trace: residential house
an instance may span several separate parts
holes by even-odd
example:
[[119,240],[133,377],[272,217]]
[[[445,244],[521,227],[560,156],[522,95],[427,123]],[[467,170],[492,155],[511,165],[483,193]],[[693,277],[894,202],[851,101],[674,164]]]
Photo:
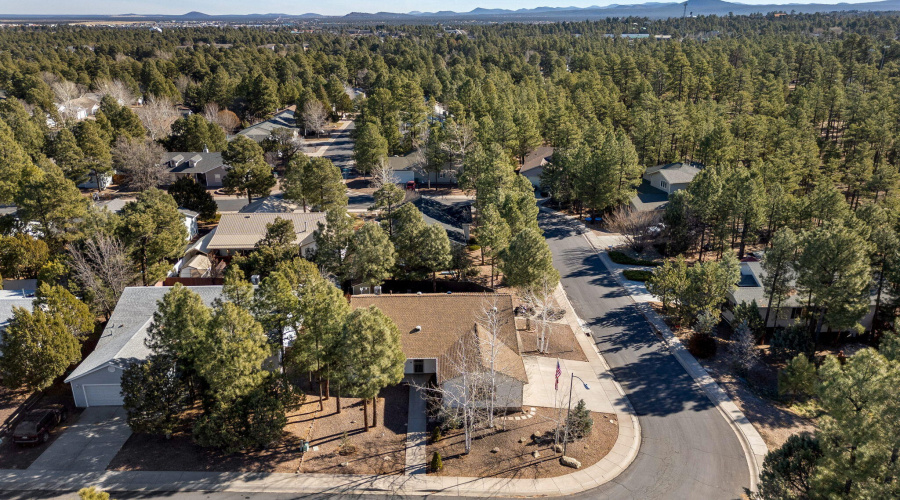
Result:
[[686,188],[703,167],[703,165],[695,162],[686,163],[672,163],[650,167],[646,169],[642,177],[642,183],[637,187],[636,194],[631,201],[631,206],[638,211],[650,211],[663,209],[668,202],[669,196],[675,192]]
[[202,151],[204,152],[170,152],[164,153],[160,162],[168,168],[173,181],[183,177],[190,177],[203,186],[209,188],[222,187],[224,178],[229,167],[222,159],[222,154],[218,152]]
[[271,119],[257,123],[239,131],[237,135],[242,135],[252,139],[257,142],[261,142],[268,138],[275,129],[282,128],[288,130],[295,139],[302,135],[302,129],[298,127],[296,118],[294,117],[296,106],[291,106],[276,114]]
[[88,93],[78,98],[70,100],[64,103],[57,104],[57,110],[60,116],[77,121],[82,121],[95,115],[100,108],[100,103],[102,96],[96,93]]
[[[748,256],[741,261],[741,277],[736,289],[728,293],[726,309],[722,313],[723,318],[731,324],[734,320],[734,310],[736,306],[742,303],[750,304],[755,300],[759,309],[761,319],[765,319],[768,306],[768,296],[763,285],[766,274],[759,259],[753,256]],[[807,304],[807,300],[795,291],[779,303],[773,304],[773,310],[770,314],[766,327],[771,328],[781,328],[790,326],[801,316]],[[867,330],[871,329],[874,312],[874,297],[873,295],[870,309],[859,322]],[[822,325],[822,331],[827,331],[828,325]]]
[[[483,375],[490,370],[490,352],[496,352],[494,363],[498,385],[496,407],[514,409],[522,408],[523,387],[528,381],[518,344],[512,299],[508,294],[455,293],[451,294],[419,294],[353,295],[350,299],[351,308],[376,306],[396,323],[400,331],[402,348],[406,358],[404,370],[407,379],[430,379],[452,393],[460,388],[462,371]],[[485,310],[496,306],[502,319],[495,349],[489,348],[493,337],[480,323],[479,319]]]
[[[85,358],[64,381],[70,385],[76,406],[80,407],[103,406],[120,406],[123,402],[121,391],[121,378],[123,370],[132,363],[146,360],[151,354],[144,341],[148,338],[147,332],[157,308],[157,304],[171,287],[127,287],[123,292],[93,352]],[[199,287],[188,287],[192,292],[197,293],[208,307],[217,298],[221,296],[222,286],[203,286]]]
[[78,184],[77,187],[81,189],[96,190],[104,190],[110,186],[113,182],[113,176],[115,172],[110,172],[106,173],[99,174],[99,183],[98,180],[98,176],[93,173],[89,173],[87,180]]
[[701,164],[692,162],[685,162],[653,166],[646,169],[643,175],[643,180],[649,182],[651,186],[664,192],[669,195],[679,190],[686,189],[703,167]]
[[[187,236],[186,240],[190,241],[197,237],[199,233],[198,223],[199,213],[182,207],[177,210],[182,214],[187,232]],[[98,208],[104,208],[114,213],[120,213],[128,203],[134,202],[136,199],[128,198],[115,198],[110,200],[96,201],[95,204]]]
[[222,213],[218,226],[213,230],[212,235],[206,247],[208,251],[214,251],[224,256],[231,255],[252,251],[257,243],[265,237],[267,225],[272,223],[279,218],[293,222],[296,237],[293,243],[300,246],[301,254],[305,256],[311,254],[315,249],[314,233],[319,222],[325,224],[326,214],[322,212],[294,213],[258,213]]
[[532,184],[536,189],[540,189],[541,185],[540,177],[545,167],[551,162],[554,151],[554,148],[550,146],[540,146],[527,155],[524,162],[519,171],[521,175],[525,176]]
[[387,159],[387,164],[397,178],[399,184],[406,184],[407,182],[414,181],[418,184],[456,184],[456,171],[452,167],[450,163],[445,164],[440,172],[427,172],[424,168],[424,158],[418,151],[414,151],[406,155],[398,156],[392,156]]

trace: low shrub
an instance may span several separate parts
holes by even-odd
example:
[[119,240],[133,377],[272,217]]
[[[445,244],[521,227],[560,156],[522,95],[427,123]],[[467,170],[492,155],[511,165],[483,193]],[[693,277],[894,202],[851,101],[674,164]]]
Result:
[[653,266],[657,266],[661,265],[661,262],[639,259],[634,258],[620,251],[609,251],[608,254],[611,260],[616,263],[626,265]]
[[442,458],[440,452],[434,452],[430,463],[430,467],[433,472],[439,472],[443,467]]
[[436,443],[440,441],[443,438],[441,428],[440,426],[435,426],[432,431],[431,435],[431,439],[432,443]]
[[717,349],[717,343],[715,338],[706,334],[695,333],[689,338],[688,349],[696,358],[705,359],[713,357],[716,353]]
[[472,252],[480,250],[481,247],[479,245],[475,244],[469,244],[467,247],[468,251],[474,251]]
[[642,270],[625,270],[624,273],[625,278],[632,281],[637,281],[644,282],[651,278],[653,274],[652,271]]

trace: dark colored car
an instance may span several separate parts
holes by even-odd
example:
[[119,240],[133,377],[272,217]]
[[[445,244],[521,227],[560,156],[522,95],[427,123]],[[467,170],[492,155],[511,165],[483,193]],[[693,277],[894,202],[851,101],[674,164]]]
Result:
[[65,407],[58,407],[46,408],[29,411],[21,418],[16,425],[13,431],[12,439],[15,444],[25,444],[46,443],[50,438],[50,431],[66,420],[68,415]]

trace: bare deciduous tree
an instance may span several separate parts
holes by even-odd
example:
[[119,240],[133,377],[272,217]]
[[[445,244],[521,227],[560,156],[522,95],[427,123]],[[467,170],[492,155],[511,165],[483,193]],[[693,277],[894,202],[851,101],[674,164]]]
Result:
[[328,113],[323,104],[317,100],[309,100],[304,104],[301,116],[306,128],[315,132],[317,137],[323,133],[324,133]]
[[185,95],[185,93],[191,86],[197,83],[191,78],[183,74],[179,74],[174,83],[176,88],[181,95]]
[[555,303],[553,296],[558,284],[547,277],[544,277],[538,284],[525,290],[523,298],[526,304],[530,306],[530,317],[537,323],[536,334],[536,348],[539,353],[548,353],[552,330],[550,326],[551,322],[557,320],[560,312],[554,307]]
[[223,128],[227,133],[231,134],[235,132],[240,125],[240,120],[235,113],[227,109],[221,109],[217,103],[213,102],[209,102],[204,107],[203,116],[209,122],[217,124]]
[[161,161],[164,150],[158,143],[152,140],[139,138],[128,138],[121,135],[116,142],[112,151],[113,163],[116,169],[127,176],[127,183],[129,187],[137,191],[144,191],[152,187],[156,187],[167,182],[169,178],[169,170]]
[[441,145],[441,149],[448,154],[455,170],[459,171],[464,165],[466,156],[471,152],[475,144],[476,138],[473,129],[464,123],[451,119],[446,122],[446,139]]
[[392,184],[396,184],[399,182],[399,178],[386,161],[382,160],[377,167],[373,170],[372,175],[371,186],[377,190],[385,185]]
[[125,245],[117,238],[98,234],[89,238],[80,245],[70,244],[66,247],[70,256],[72,270],[76,279],[90,296],[94,308],[109,318],[124,288],[134,283],[137,276],[126,252]]
[[628,246],[637,253],[642,252],[659,234],[653,229],[660,224],[661,214],[656,211],[639,211],[627,206],[620,206],[606,217],[606,226],[609,230],[623,235]]
[[143,107],[137,109],[137,113],[152,140],[159,140],[165,138],[171,133],[171,125],[179,118],[179,114],[170,100],[153,96],[145,102]]
[[482,310],[478,318],[478,323],[485,331],[487,335],[480,337],[476,336],[481,344],[480,348],[487,356],[488,365],[486,394],[487,402],[487,426],[493,428],[499,389],[498,378],[498,373],[501,369],[499,357],[499,352],[502,347],[501,330],[508,320],[500,312],[495,296],[491,299],[486,299],[482,306]]
[[129,105],[135,102],[135,97],[129,88],[121,80],[116,79],[112,80],[100,80],[95,83],[98,93],[102,96],[109,95],[122,105]]
[[759,358],[759,352],[756,346],[757,339],[746,321],[742,321],[734,331],[733,337],[732,354],[734,358],[734,362],[739,372],[745,374],[749,372]]
[[57,103],[65,108],[62,112],[62,115],[67,118],[72,116],[71,102],[83,96],[85,91],[82,86],[70,81],[64,79],[56,81],[51,84],[51,88],[54,94]]

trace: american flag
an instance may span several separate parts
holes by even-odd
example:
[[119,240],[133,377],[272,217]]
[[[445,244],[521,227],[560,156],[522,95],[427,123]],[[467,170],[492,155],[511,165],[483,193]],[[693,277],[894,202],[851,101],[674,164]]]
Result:
[[558,390],[559,383],[559,379],[562,373],[561,368],[559,361],[558,359],[557,362],[555,376],[555,390]]

